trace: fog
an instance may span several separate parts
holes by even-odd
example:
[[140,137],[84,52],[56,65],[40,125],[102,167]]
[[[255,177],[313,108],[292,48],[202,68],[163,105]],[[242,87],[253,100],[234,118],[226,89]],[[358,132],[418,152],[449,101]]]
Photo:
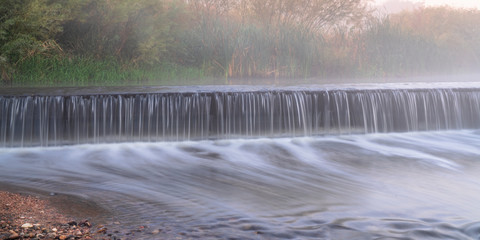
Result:
[[0,41],[0,68],[3,87],[72,86],[188,85],[249,84],[276,84],[360,82],[370,81],[374,82],[430,76],[455,76],[476,73],[480,65],[480,10],[431,5],[427,2],[392,1],[378,2],[363,0],[310,1],[208,0],[190,1],[186,0],[98,1],[21,1],[5,0],[0,5],[2,37]]

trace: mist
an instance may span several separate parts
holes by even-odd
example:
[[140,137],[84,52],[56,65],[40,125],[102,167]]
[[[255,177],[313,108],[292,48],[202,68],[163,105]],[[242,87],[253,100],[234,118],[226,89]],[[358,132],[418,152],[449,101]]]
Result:
[[435,75],[463,75],[477,72],[480,64],[480,10],[445,7],[426,7],[406,1],[389,1],[381,8],[366,0],[306,1],[210,0],[188,1],[177,0],[59,1],[19,1],[7,0],[0,3],[0,12],[3,17],[0,21],[0,65],[2,86],[68,86],[165,85],[242,84],[285,84],[301,82],[319,83],[354,82],[369,79],[373,81]]

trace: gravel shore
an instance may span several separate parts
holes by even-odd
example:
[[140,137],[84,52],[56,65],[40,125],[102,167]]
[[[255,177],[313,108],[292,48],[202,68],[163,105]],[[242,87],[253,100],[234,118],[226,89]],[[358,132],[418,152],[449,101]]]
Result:
[[[76,239],[103,239],[124,240],[141,238],[145,239],[145,234],[149,235],[151,239],[158,239],[159,236],[154,236],[156,232],[152,233],[148,232],[146,226],[142,226],[131,228],[131,226],[123,226],[118,222],[114,222],[108,226],[103,221],[99,221],[99,215],[105,216],[109,214],[102,209],[85,202],[79,202],[80,200],[76,198],[67,196],[59,196],[43,197],[44,194],[12,193],[17,191],[0,191],[0,240],[15,239],[30,239],[34,240],[47,239],[73,240]],[[86,216],[94,217],[93,221]]]
[[103,239],[105,234],[107,233],[107,229],[102,226],[93,226],[88,219],[78,220],[71,217],[62,212],[49,201],[36,196],[0,191],[0,239],[69,239]]

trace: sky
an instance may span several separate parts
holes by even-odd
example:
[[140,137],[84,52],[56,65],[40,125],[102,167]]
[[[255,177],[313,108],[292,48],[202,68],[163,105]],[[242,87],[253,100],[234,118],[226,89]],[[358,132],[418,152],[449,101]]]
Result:
[[[480,9],[480,0],[407,0],[414,3],[425,3],[425,6],[434,6],[449,5],[453,7],[466,8],[475,8]],[[388,1],[389,0],[374,0],[376,1],[378,5],[382,5],[384,3]],[[404,1],[402,0],[397,0],[400,1]]]

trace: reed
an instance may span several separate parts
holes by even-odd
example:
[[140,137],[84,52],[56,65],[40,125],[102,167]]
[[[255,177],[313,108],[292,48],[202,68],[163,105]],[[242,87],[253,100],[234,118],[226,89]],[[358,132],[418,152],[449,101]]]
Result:
[[187,67],[169,63],[160,64],[155,66],[135,66],[121,63],[114,59],[109,59],[99,60],[91,58],[82,57],[62,58],[58,57],[54,58],[49,58],[40,56],[36,56],[19,63],[10,83],[13,86],[108,86],[131,85],[182,84],[190,83],[200,80],[205,79],[202,69],[194,67]]
[[355,56],[358,68],[358,74],[366,76],[398,76],[424,74],[439,71],[445,66],[446,59],[442,57],[442,50],[431,38],[427,38],[402,29],[398,24],[393,23],[387,18],[376,19],[368,24],[365,30],[356,34],[354,45],[358,51]]
[[209,18],[203,18],[201,22],[192,32],[186,43],[196,64],[200,63],[207,69],[207,73],[214,76],[224,76],[228,78],[276,77],[287,78],[302,78],[314,76],[313,69],[321,62],[323,37],[296,26],[268,26],[250,22],[243,22],[228,20],[216,16]]

